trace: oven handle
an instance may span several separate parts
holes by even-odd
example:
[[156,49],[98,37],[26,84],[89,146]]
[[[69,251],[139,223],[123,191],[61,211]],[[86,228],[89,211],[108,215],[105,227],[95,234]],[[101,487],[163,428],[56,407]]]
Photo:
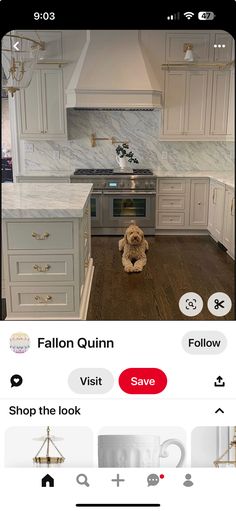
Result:
[[91,196],[92,194],[92,196],[95,195],[102,195],[102,191],[100,191],[92,190]]
[[116,190],[118,191],[104,191],[103,194],[106,195],[144,195],[142,196],[149,195],[156,195],[156,191],[138,191],[134,190],[124,191]]

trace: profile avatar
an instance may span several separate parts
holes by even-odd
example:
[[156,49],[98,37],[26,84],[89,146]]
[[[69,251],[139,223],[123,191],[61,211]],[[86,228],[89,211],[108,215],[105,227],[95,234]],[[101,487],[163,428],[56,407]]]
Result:
[[10,338],[10,347],[13,352],[18,354],[23,353],[25,353],[30,347],[30,340],[29,336],[25,333],[19,332],[12,334]]

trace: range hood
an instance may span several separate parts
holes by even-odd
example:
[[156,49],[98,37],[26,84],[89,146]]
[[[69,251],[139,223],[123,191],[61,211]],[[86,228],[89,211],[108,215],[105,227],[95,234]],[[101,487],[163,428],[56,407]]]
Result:
[[138,109],[151,110],[162,107],[161,102],[162,95],[160,86],[148,60],[140,38],[140,30],[87,30],[86,35],[86,41],[75,67],[66,92],[66,107],[84,109]]

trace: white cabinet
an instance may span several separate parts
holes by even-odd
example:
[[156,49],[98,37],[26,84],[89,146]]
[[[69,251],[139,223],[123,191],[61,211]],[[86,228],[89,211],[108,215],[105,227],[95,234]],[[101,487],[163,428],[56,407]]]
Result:
[[[206,33],[195,32],[190,38],[193,49],[194,60],[190,68],[184,60],[184,45],[188,40],[189,35],[185,33],[177,33],[171,32],[166,34],[166,52],[165,63],[169,66],[165,73],[164,96],[164,104],[162,128],[160,139],[165,140],[233,140],[234,134],[234,72],[232,67],[217,69],[216,63],[230,63],[233,59],[232,52],[233,38],[228,34],[222,32],[216,33],[212,32]],[[218,48],[219,43],[224,43],[224,47]],[[217,48],[213,48],[216,43]]]
[[184,72],[178,71],[171,71],[165,74],[165,83],[164,116],[164,124],[163,135],[175,135],[177,134],[182,135],[184,130],[184,113],[185,97],[186,77]]
[[7,319],[11,320],[18,319],[86,319],[89,298],[93,273],[93,262],[91,258],[91,248],[90,239],[91,235],[90,196],[84,208],[84,214],[82,218],[59,219],[7,219],[3,221],[4,269],[6,289]]
[[184,127],[184,134],[193,135],[205,135],[206,125],[206,118],[207,96],[208,79],[208,75],[207,71],[189,71],[186,76],[186,97],[185,104]]
[[231,70],[226,70],[222,71],[216,70],[218,71],[213,71],[212,81],[213,85],[212,90],[211,109],[210,120],[210,135],[227,135],[228,127],[229,103],[230,88],[230,84]]
[[184,229],[188,223],[188,208],[189,186],[189,180],[182,178],[161,178],[157,180],[157,215],[156,224],[157,228],[162,230],[165,229]]
[[235,246],[234,248],[235,240],[234,238],[235,234],[235,204],[234,189],[230,187],[226,187],[225,195],[224,218],[223,223],[223,227],[222,244],[226,247],[228,252],[230,256],[234,258]]
[[170,71],[166,73],[165,86],[164,115],[164,120],[163,135],[178,136],[183,136],[188,135],[192,136],[205,134],[205,126],[207,99],[207,93],[208,75],[207,71]]
[[193,227],[198,227],[203,228],[207,226],[208,220],[208,203],[209,183],[209,179],[191,179],[190,194],[190,227],[195,228]]
[[224,212],[225,190],[225,185],[217,181],[210,179],[209,202],[208,225],[208,230],[217,243],[219,240],[222,244],[222,238],[223,218]]
[[20,135],[22,139],[37,140],[63,139],[66,138],[66,119],[64,101],[63,73],[62,69],[43,69],[34,71],[32,80],[29,86],[20,92],[19,113]]
[[156,228],[159,230],[196,230],[206,230],[208,218],[208,204],[209,182],[209,178],[159,178],[157,182],[157,207]]

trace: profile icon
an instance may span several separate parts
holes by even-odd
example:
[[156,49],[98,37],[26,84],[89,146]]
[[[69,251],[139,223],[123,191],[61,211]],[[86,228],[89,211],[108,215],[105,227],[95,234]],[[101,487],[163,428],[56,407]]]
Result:
[[183,484],[185,487],[189,487],[193,486],[194,483],[191,480],[191,476],[192,478],[191,474],[187,474],[186,473],[185,478],[186,479]]
[[14,353],[21,354],[27,352],[30,347],[30,339],[28,335],[28,334],[22,332],[19,332],[12,334],[10,338],[10,348]]

